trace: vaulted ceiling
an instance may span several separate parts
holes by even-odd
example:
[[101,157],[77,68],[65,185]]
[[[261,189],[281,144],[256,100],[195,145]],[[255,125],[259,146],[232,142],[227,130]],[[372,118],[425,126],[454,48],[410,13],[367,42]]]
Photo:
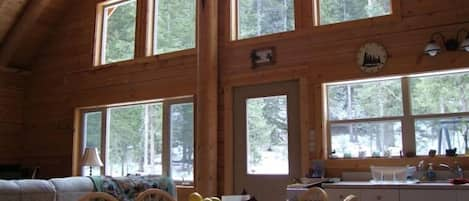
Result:
[[0,0],[0,69],[7,70],[16,70],[14,69],[30,70],[34,63],[35,59],[41,48],[54,32],[57,24],[63,17],[66,4],[72,2],[69,0]]

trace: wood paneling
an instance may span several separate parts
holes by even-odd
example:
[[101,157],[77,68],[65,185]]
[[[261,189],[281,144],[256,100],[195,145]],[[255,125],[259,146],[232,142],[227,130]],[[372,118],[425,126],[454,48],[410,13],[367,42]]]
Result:
[[22,154],[22,146],[21,141],[23,133],[23,126],[24,114],[23,110],[25,99],[25,89],[27,76],[25,76],[15,73],[6,73],[0,72],[0,163],[20,163],[22,159],[21,152]]
[[29,0],[3,0],[1,1],[0,2],[0,14],[1,12],[2,16],[0,19],[0,42],[3,42],[3,40],[17,19],[21,14],[24,8],[28,1]]
[[[311,159],[321,158],[324,154],[322,127],[322,111],[321,84],[325,82],[410,73],[464,67],[469,67],[469,55],[463,52],[444,52],[437,57],[422,56],[423,47],[433,32],[440,31],[449,36],[454,36],[458,29],[464,27],[469,28],[469,2],[465,0],[401,0],[401,14],[398,18],[384,21],[372,20],[318,27],[308,26],[311,9],[302,6],[300,28],[294,32],[238,41],[230,41],[229,28],[228,0],[218,2],[218,80],[218,141],[217,157],[218,169],[217,180],[219,192],[229,192],[232,180],[230,162],[227,150],[232,149],[230,137],[231,107],[231,86],[271,82],[293,77],[302,81],[301,91],[309,94],[302,94],[302,108],[307,114],[303,112],[301,121],[302,137],[314,143],[310,145],[311,152],[306,154]],[[33,63],[31,82],[27,89],[26,116],[25,125],[26,135],[21,138],[25,151],[24,162],[41,165],[41,176],[70,176],[72,169],[72,140],[78,128],[74,128],[74,109],[79,107],[193,94],[197,93],[197,56],[194,50],[181,55],[151,57],[93,68],[93,46],[95,11],[97,0],[67,1],[66,13],[61,17],[46,45],[42,46]],[[380,42],[386,47],[390,55],[389,62],[382,71],[375,74],[363,74],[356,65],[355,54],[360,45],[368,41]],[[370,163],[391,164],[414,164],[418,159],[399,160],[391,159],[357,161],[335,160],[327,162],[329,172],[333,175],[337,175],[344,170],[364,170]],[[274,45],[277,50],[276,64],[252,70],[249,56],[252,49]],[[14,124],[3,128],[9,130],[16,130]],[[10,92],[16,97],[18,90]],[[314,138],[309,138],[309,133],[314,133]],[[215,168],[210,164],[204,164],[208,167]],[[209,75],[206,79],[216,79]],[[301,143],[305,147],[310,143]],[[13,136],[4,139],[15,139]],[[464,163],[466,169],[469,164]]]

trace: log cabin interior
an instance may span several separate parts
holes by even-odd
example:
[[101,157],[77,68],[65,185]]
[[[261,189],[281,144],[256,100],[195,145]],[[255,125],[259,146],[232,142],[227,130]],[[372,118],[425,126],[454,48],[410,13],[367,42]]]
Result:
[[[0,169],[13,166],[36,167],[39,180],[92,174],[115,176],[155,174],[169,176],[176,182],[177,200],[186,201],[190,193],[197,192],[205,197],[238,194],[245,190],[260,200],[286,200],[287,184],[305,182],[292,188],[304,189],[316,177],[335,178],[322,185],[332,201],[344,200],[346,195],[353,194],[363,201],[380,200],[441,200],[468,201],[469,184],[458,185],[450,183],[465,182],[463,172],[469,168],[469,2],[464,0],[140,0],[0,0]],[[83,166],[83,154],[86,148],[96,148],[103,164],[92,167]],[[328,183],[339,178],[344,182]]]

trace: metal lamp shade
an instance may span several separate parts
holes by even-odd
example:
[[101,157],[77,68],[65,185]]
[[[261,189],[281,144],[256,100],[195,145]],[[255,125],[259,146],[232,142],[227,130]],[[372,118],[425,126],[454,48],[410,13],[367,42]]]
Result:
[[98,154],[97,148],[93,147],[94,148],[86,148],[84,153],[82,165],[85,166],[103,166],[103,164]]
[[469,34],[462,43],[461,42],[460,48],[465,51],[468,52],[469,52]]
[[435,56],[441,51],[441,47],[433,40],[429,42],[426,46],[424,50],[424,54],[425,53],[431,56]]

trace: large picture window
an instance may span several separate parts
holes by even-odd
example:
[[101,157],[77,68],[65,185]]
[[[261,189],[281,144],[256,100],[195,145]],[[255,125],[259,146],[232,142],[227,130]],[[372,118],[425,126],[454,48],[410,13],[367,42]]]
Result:
[[118,1],[108,4],[105,2],[98,5],[97,39],[96,54],[97,59],[95,64],[100,65],[133,59],[135,50],[136,22],[137,4],[136,0],[128,0],[126,1]]
[[329,153],[335,157],[346,158],[369,157],[389,157],[407,153],[415,153],[419,155],[428,155],[429,150],[436,150],[438,155],[445,155],[447,149],[456,149],[458,154],[465,154],[469,152],[469,107],[469,71],[462,71],[452,72],[448,71],[432,74],[426,74],[412,75],[394,78],[366,80],[338,83],[328,83],[324,85],[326,99],[327,127],[326,131],[329,139]]
[[294,8],[294,0],[232,0],[234,5],[232,15],[234,15],[233,20],[236,36],[232,39],[245,39],[260,36],[283,32],[292,31],[295,29]]
[[392,13],[392,0],[315,0],[316,10],[316,17],[318,20],[317,25],[322,25],[338,23],[357,20],[382,16],[391,15]]
[[195,48],[196,24],[196,0],[154,0],[154,11],[153,50],[153,54],[160,54],[188,49]]
[[181,100],[159,101],[141,104],[124,105],[112,107],[100,108],[82,112],[82,133],[83,139],[82,150],[87,147],[97,147],[104,159],[104,174],[112,176],[124,176],[129,174],[150,175],[170,175],[174,180],[185,183],[193,181],[194,177],[193,172],[194,150],[194,112],[192,100],[188,99]]

